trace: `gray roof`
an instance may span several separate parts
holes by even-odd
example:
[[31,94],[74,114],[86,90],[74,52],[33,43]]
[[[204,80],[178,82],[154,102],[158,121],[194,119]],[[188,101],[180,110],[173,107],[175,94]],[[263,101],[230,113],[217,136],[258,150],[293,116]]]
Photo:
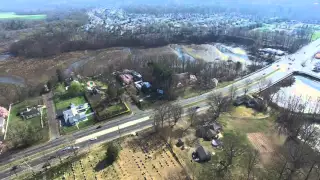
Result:
[[27,116],[34,115],[40,113],[38,109],[34,107],[29,110],[31,111],[25,111],[21,113],[23,116]]
[[203,146],[199,146],[196,150],[196,152],[201,162],[202,161],[210,160],[211,157],[209,153],[205,150]]

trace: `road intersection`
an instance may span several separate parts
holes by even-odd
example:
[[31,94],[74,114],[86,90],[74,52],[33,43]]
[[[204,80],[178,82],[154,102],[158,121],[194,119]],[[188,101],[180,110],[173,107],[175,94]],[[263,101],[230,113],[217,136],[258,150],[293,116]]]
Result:
[[[49,157],[56,156],[58,152],[62,156],[67,156],[69,153],[61,153],[61,148],[56,148],[63,146],[70,146],[70,141],[71,141],[81,148],[85,148],[91,145],[108,141],[118,138],[127,134],[129,134],[151,127],[153,122],[152,118],[153,110],[147,110],[145,111],[140,111],[131,115],[114,119],[105,123],[98,129],[94,126],[67,136],[61,136],[57,139],[52,140],[44,144],[33,147],[17,153],[0,157],[0,179],[7,179],[14,174],[10,169],[14,165],[18,165],[22,163],[24,158],[29,157],[28,160],[30,167],[37,167],[45,162]],[[232,84],[222,88],[213,90],[213,92],[224,93],[228,93],[231,86],[238,87],[235,94],[239,95],[243,94],[243,87],[247,86],[246,81],[250,80],[252,82],[250,85],[249,92],[257,92],[259,89],[259,82],[263,79],[269,80],[274,83],[287,77],[296,71],[300,71],[316,77],[320,79],[319,75],[311,70],[312,66],[308,64],[304,67],[300,64],[304,62],[311,62],[315,53],[320,50],[320,39],[319,39],[305,46],[295,53],[290,55],[285,56],[277,62],[257,72],[243,78]],[[202,111],[208,109],[208,105],[205,102],[206,98],[212,91],[192,98],[175,101],[174,103],[186,107],[189,105],[198,105]],[[19,168],[16,172],[25,172],[29,167],[27,168]],[[97,137],[97,141],[90,141],[93,137]],[[48,152],[43,156],[41,152]]]

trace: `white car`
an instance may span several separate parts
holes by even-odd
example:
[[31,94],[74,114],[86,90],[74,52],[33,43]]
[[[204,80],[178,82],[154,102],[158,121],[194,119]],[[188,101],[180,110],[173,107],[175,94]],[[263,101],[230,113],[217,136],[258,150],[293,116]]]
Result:
[[97,140],[97,137],[94,137],[90,139],[90,141],[94,141]]
[[77,146],[70,146],[72,147],[68,146],[70,147],[64,147],[66,148],[62,149],[62,151],[75,150],[81,148]]

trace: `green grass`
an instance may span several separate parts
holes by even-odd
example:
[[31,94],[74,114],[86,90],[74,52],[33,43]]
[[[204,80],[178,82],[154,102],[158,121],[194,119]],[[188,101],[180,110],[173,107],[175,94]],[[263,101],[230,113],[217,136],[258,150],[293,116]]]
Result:
[[126,109],[122,107],[124,106],[122,106],[117,104],[118,105],[111,106],[106,109],[106,111],[112,112],[113,111],[118,111]]
[[221,117],[219,117],[218,121],[222,123],[225,128],[223,129],[226,131],[235,131],[237,132],[247,134],[245,133],[260,132],[268,132],[273,122],[272,118],[264,115],[255,111],[250,108],[242,107],[244,106],[240,106],[234,108],[231,113],[231,117],[224,113]]
[[7,12],[5,13],[0,13],[0,20],[15,19],[33,20],[43,20],[47,18],[47,15],[43,14],[33,15],[17,15],[16,13],[12,12]]
[[316,31],[318,32],[314,32],[314,34],[312,36],[312,41],[314,41],[320,38],[320,31]]
[[[37,128],[41,128],[40,134],[41,133],[43,137],[44,138],[40,141],[42,142],[46,142],[49,139],[47,117],[46,109],[43,109],[43,115],[44,128],[41,127],[41,118],[40,116],[32,118],[27,120],[23,120],[20,116],[17,116],[17,115],[20,111],[24,109],[28,106],[31,107],[37,105],[43,105],[42,97],[40,97],[36,98],[30,99],[20,103],[13,105],[10,112],[10,116],[8,128],[8,131],[10,131],[10,129],[15,123],[20,122],[24,123],[24,124],[32,126]],[[9,134],[11,133],[8,133],[8,139],[10,139]]]
[[64,100],[65,99],[56,99],[55,102],[56,109],[59,110],[68,108],[70,105],[72,103],[76,105],[78,105],[86,103],[86,101],[84,97],[85,96],[78,96],[80,97],[76,97]]
[[235,82],[236,81],[225,81],[227,82],[218,83],[218,86],[216,88],[205,90],[199,90],[193,89],[192,87],[188,87],[183,91],[182,89],[176,93],[181,94],[182,94],[182,98],[186,99],[201,95],[202,94],[212,91],[212,90],[222,88],[227,86]]
[[[72,126],[63,126],[61,129],[62,134],[69,134],[77,131],[83,129],[87,128],[95,124],[96,124],[96,122],[93,115],[92,115],[90,116],[89,116],[87,121],[83,121],[78,123],[78,127],[76,125]],[[79,127],[79,129],[77,128]]]

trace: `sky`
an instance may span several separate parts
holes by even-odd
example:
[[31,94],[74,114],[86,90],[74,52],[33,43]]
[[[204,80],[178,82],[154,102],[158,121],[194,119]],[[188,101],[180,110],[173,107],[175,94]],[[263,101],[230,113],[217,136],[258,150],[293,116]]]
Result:
[[107,6],[110,5],[115,6],[135,4],[172,4],[170,3],[179,4],[199,4],[200,1],[202,5],[203,4],[211,3],[213,4],[218,1],[223,2],[240,3],[238,2],[245,3],[265,3],[269,4],[276,3],[280,3],[284,5],[288,4],[301,3],[307,3],[309,4],[320,3],[320,0],[199,0],[142,0],[1,0],[0,7],[0,11],[13,10],[39,10],[59,8],[63,7],[68,8],[72,7],[76,8],[87,7]]

